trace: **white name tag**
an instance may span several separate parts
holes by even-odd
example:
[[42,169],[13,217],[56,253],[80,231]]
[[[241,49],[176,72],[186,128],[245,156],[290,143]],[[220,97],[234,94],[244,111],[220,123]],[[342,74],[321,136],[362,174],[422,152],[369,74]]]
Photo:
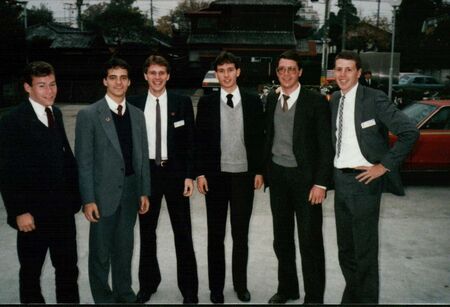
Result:
[[185,125],[185,124],[184,120],[179,120],[181,121],[174,122],[174,127],[177,128]]
[[374,119],[372,119],[361,123],[361,126],[363,129],[376,125],[376,123]]

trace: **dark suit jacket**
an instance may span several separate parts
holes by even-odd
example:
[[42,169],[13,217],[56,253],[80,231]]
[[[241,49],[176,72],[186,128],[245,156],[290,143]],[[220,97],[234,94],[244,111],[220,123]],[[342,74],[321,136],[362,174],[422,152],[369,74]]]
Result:
[[52,217],[61,217],[71,215],[79,211],[81,204],[78,188],[77,166],[65,132],[61,111],[53,105],[53,112],[55,117],[58,137],[39,121],[30,102],[26,101],[13,109],[1,119],[0,126],[0,188],[8,216],[8,224],[17,229],[16,218],[17,216],[28,212],[32,214],[37,225],[41,221],[52,221]]
[[[302,87],[298,98],[294,117],[293,146],[293,150],[298,167],[302,170],[308,185],[322,185],[330,189],[332,173],[333,153],[330,134],[331,129],[330,122],[330,113],[328,105],[324,97],[316,93]],[[278,102],[279,95],[272,91],[268,96],[266,108],[266,140],[264,154],[267,171],[265,181],[266,187],[270,185],[269,179],[270,167],[272,159],[272,150],[274,134],[274,114],[276,106]]]
[[[405,114],[400,111],[389,101],[387,96],[381,91],[360,85],[358,85],[355,101],[355,126],[358,143],[364,157],[372,164],[380,163],[391,171],[386,173],[385,178],[385,189],[388,191],[398,195],[404,195],[404,191],[399,173],[399,168],[413,147],[419,135],[418,131],[414,124]],[[332,117],[332,138],[334,149],[336,142],[336,122],[337,114],[341,92],[337,91],[333,95],[330,102]],[[388,137],[389,131],[398,136],[398,140],[392,148],[389,148]]]
[[[220,137],[221,133],[220,120],[220,91],[210,95],[201,97],[198,104],[196,123],[196,167],[197,175],[205,175],[216,174],[221,171],[221,141]],[[244,92],[240,90],[243,114],[244,136],[244,141],[246,150],[248,166],[248,171],[253,174],[263,174],[261,151],[262,153],[264,138],[264,126],[262,104],[258,97]]]
[[[194,133],[195,129],[192,102],[189,97],[176,94],[167,90],[167,99],[168,103],[167,114],[167,134],[168,168],[178,176],[184,178],[194,179]],[[127,101],[144,111],[148,93],[144,95],[131,97]]]

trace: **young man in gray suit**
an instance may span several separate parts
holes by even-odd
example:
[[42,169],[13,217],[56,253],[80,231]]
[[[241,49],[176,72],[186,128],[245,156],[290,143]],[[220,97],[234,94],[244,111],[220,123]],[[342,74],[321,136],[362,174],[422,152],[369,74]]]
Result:
[[[335,211],[339,257],[340,264],[346,283],[342,299],[342,304],[357,303],[377,304],[379,297],[378,254],[378,227],[381,193],[386,190],[398,195],[404,195],[398,169],[401,164],[413,147],[418,137],[418,131],[413,122],[395,107],[383,92],[358,84],[358,80],[361,74],[361,61],[357,53],[351,52],[341,52],[335,58],[335,74],[337,83],[341,90],[333,94],[330,104],[332,115],[332,139],[335,150],[334,165],[335,195]],[[388,130],[397,135],[398,139],[393,147],[389,147]]]
[[[130,81],[128,76],[129,66],[124,60],[113,58],[105,64],[103,84],[106,88],[106,96],[78,113],[76,127],[75,152],[79,167],[80,189],[85,217],[91,223],[89,243],[89,277],[91,290],[95,303],[135,303],[136,297],[131,287],[131,262],[133,249],[134,229],[137,213],[144,214],[149,210],[150,181],[147,139],[145,121],[142,111],[126,102],[125,97]],[[110,265],[112,276],[112,290],[108,283]]]

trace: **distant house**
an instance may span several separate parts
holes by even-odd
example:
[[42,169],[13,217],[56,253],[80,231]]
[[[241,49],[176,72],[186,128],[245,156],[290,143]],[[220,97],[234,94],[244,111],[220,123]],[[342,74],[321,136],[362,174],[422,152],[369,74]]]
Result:
[[294,22],[300,5],[297,0],[216,0],[211,3],[208,8],[195,12],[187,14],[191,21],[191,29],[187,42],[191,72],[195,77],[200,79],[206,71],[210,69],[211,63],[220,51],[225,50],[232,52],[239,56],[245,68],[240,78],[242,83],[258,81],[266,81],[275,78],[274,67],[274,61],[279,54],[288,49],[293,49],[298,47],[297,41],[294,29]]

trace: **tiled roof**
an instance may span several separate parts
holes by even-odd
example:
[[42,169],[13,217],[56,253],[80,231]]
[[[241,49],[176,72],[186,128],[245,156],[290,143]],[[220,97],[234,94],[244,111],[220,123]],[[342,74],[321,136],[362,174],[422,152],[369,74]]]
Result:
[[297,0],[216,0],[211,3],[211,6],[218,5],[253,5],[251,6],[258,5],[269,5],[286,6],[284,5],[291,6],[297,6],[299,5]]
[[277,31],[266,32],[254,31],[226,31],[213,34],[191,34],[188,40],[188,44],[229,44],[252,45],[280,46],[295,45],[296,41],[293,32]]

